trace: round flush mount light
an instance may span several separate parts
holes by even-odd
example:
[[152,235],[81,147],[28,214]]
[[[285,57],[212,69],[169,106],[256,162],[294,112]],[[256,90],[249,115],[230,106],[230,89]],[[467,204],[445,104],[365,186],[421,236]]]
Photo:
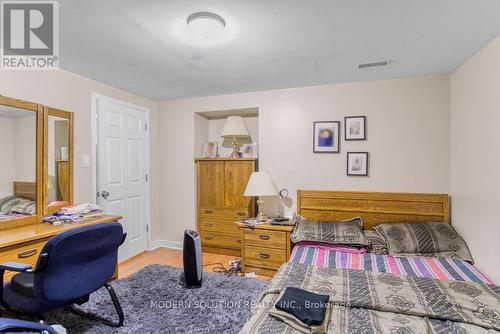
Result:
[[197,12],[189,15],[182,25],[178,28],[178,32],[181,38],[190,44],[198,46],[211,46],[219,44],[228,40],[232,34],[228,28],[226,20],[220,15],[210,12],[202,11],[204,12]]
[[225,20],[220,16],[214,13],[208,12],[198,12],[190,15],[187,19],[187,23],[188,25],[192,24],[193,25],[198,24],[196,23],[201,24],[205,26],[209,26],[211,27],[214,23],[219,29],[220,27],[216,25],[220,25],[223,28],[225,28],[226,24]]

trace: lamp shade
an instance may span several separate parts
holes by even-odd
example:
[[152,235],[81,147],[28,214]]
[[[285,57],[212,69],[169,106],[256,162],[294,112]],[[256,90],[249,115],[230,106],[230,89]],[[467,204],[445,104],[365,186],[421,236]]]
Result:
[[253,197],[262,196],[278,196],[278,192],[273,180],[269,174],[265,172],[253,172],[251,175],[244,193],[244,196],[250,197],[255,196]]
[[238,116],[231,116],[227,118],[227,119],[222,132],[221,137],[236,138],[242,138],[249,137],[250,134],[242,117]]

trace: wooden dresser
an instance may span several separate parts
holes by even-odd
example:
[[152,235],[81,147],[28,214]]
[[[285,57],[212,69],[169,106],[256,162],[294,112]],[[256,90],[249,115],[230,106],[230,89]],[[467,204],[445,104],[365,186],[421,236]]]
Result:
[[255,199],[243,196],[244,191],[251,173],[257,170],[257,160],[252,158],[219,158],[213,159],[201,158],[195,160],[197,164],[197,227],[201,237],[203,251],[213,253],[237,256],[241,256],[242,240],[241,228],[234,223],[237,221],[255,217],[256,208]]
[[[45,224],[41,223],[0,230],[0,263],[9,262],[14,262],[28,264],[34,267],[42,249],[47,240],[60,233],[85,226],[109,222],[118,221],[122,217],[105,215],[105,216],[90,218],[79,222],[63,224],[56,226],[49,224]],[[3,279],[8,280],[16,273],[6,271]]]

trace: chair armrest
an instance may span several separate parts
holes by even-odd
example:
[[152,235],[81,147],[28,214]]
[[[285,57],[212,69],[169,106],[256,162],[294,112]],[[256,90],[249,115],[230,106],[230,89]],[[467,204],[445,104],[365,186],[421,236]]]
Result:
[[28,332],[31,333],[40,332],[52,334],[58,334],[52,327],[42,323],[14,319],[4,318],[0,318],[0,331],[6,331],[14,333],[22,330],[22,333]]
[[0,265],[0,270],[7,270],[11,271],[22,272],[27,270],[32,269],[32,265],[19,263],[13,262],[6,262],[1,264]]

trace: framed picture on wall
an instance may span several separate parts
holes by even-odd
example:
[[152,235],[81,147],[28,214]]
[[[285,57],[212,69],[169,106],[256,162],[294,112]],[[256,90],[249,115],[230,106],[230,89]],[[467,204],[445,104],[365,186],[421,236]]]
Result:
[[345,131],[345,141],[354,140],[366,140],[366,116],[351,116],[349,117],[345,117],[345,123],[344,121]]
[[368,176],[368,168],[369,152],[347,152],[347,176]]
[[203,150],[202,157],[207,158],[217,158],[218,144],[217,142],[206,142],[203,147]]
[[340,153],[340,122],[336,121],[319,121],[313,123],[313,153]]

